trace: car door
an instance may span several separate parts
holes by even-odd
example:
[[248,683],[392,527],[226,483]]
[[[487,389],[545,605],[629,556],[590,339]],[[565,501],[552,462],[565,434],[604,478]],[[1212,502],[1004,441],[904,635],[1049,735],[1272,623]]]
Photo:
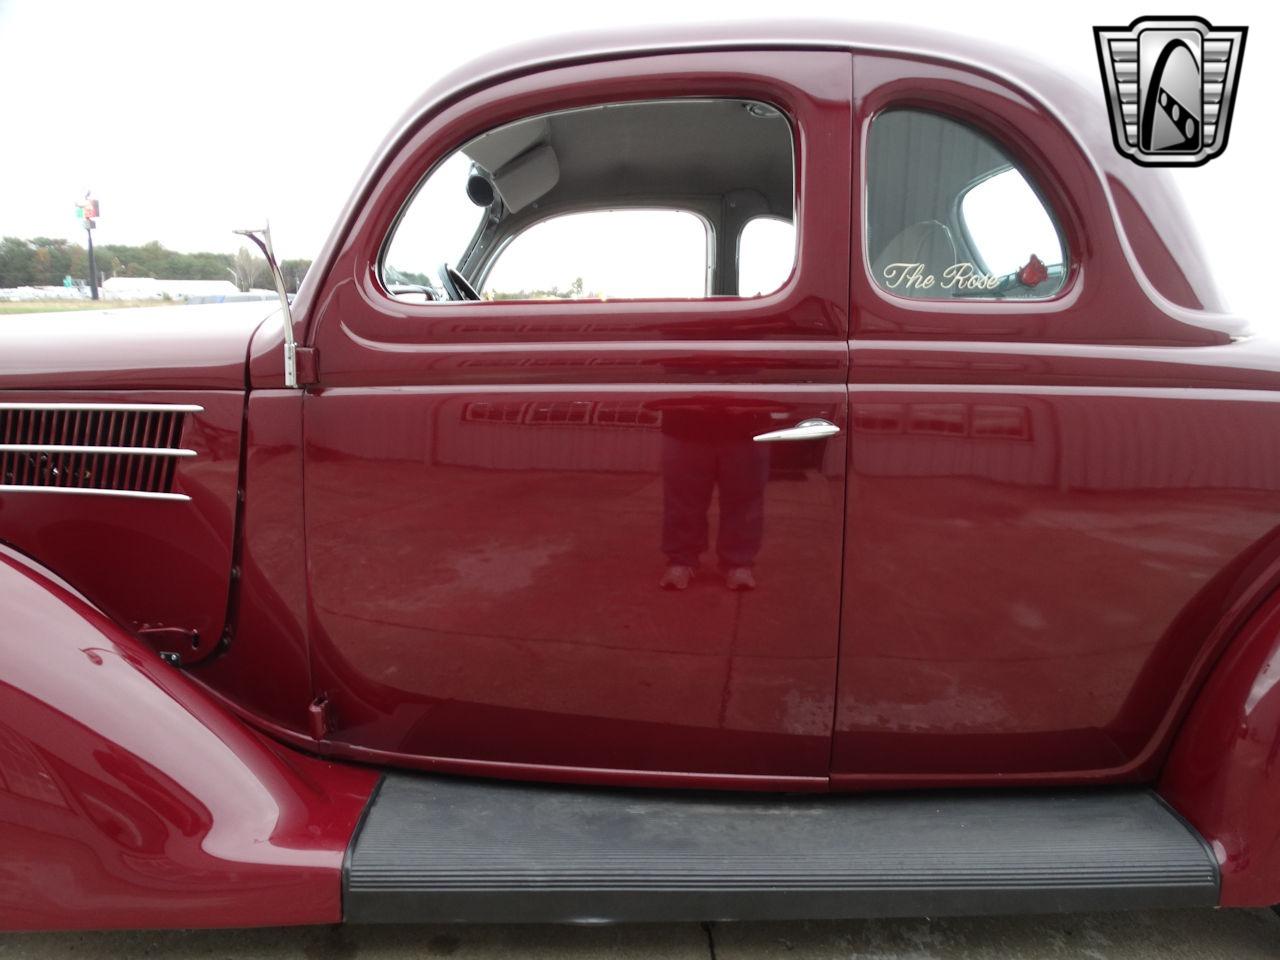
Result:
[[1114,169],[1105,182],[1078,142],[1030,98],[957,69],[860,57],[854,67],[862,176],[857,200],[861,250],[855,252],[847,568],[833,780],[842,786],[1135,781],[1153,777],[1180,711],[1237,618],[1271,581],[1280,519],[1280,476],[1271,468],[1280,410],[1262,372],[1235,365],[1226,335],[1197,320],[1201,305],[1179,264],[1187,242],[1157,235]]
[[[310,585],[313,676],[336,749],[389,762],[491,774],[630,782],[725,782],[748,786],[824,787],[828,768],[838,641],[846,450],[850,57],[832,52],[758,51],[667,55],[557,68],[498,84],[428,114],[386,161],[319,294],[309,341],[319,355],[319,383],[305,398],[306,546]],[[579,128],[618,115],[618,106],[672,102],[728,112],[721,101],[739,99],[750,109],[725,118],[726,130],[786,121],[794,176],[789,205],[798,230],[793,271],[779,290],[759,296],[689,294],[605,297],[558,289],[592,250],[533,239],[559,199],[571,213],[574,188],[602,210],[600,183],[618,183],[617,206],[650,208],[659,194],[707,224],[698,269],[723,278],[713,265],[754,206],[747,194],[719,194],[688,170],[684,200],[671,197],[670,174],[644,166],[656,154],[704,159],[704,172],[729,155],[690,126],[682,147],[660,117],[642,130]],[[391,270],[386,239],[415,216],[411,199],[436,195],[429,179],[461,143],[467,146],[457,167],[490,206],[460,266],[481,289],[523,245],[556,268],[524,282],[515,300],[445,301],[436,275]],[[663,260],[663,234],[618,250],[633,267],[628,282]],[[528,233],[493,234],[497,254],[484,250],[495,218],[524,216]],[[683,590],[671,571],[696,566]],[[432,201],[430,211],[443,223],[447,200]]]

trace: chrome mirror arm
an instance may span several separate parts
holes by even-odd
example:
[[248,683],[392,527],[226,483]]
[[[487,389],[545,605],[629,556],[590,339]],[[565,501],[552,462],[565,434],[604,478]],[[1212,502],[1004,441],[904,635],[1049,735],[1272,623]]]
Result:
[[275,257],[271,241],[270,228],[268,222],[263,228],[234,230],[234,233],[247,237],[262,251],[272,275],[280,302],[284,326],[284,373],[285,387],[296,388],[298,383],[296,345],[291,312],[282,272]]

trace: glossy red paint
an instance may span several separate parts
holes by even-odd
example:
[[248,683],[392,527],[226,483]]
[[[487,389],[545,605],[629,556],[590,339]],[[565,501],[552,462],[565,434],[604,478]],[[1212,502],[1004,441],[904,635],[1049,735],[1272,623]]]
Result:
[[154,928],[338,922],[341,918],[340,869],[347,842],[377,779],[374,773],[295,755],[244,727],[189,681],[99,612],[32,566],[0,554],[0,817],[0,929]]
[[[1222,307],[1164,177],[1117,156],[1098,100],[1025,57],[916,30],[801,24],[575,38],[505,51],[442,80],[406,117],[375,157],[293,305],[300,342],[317,352],[319,382],[304,392],[281,390],[281,331],[267,306],[89,315],[0,330],[0,387],[28,400],[197,402],[176,483],[186,504],[0,494],[0,538],[58,573],[0,554],[0,928],[248,925],[338,921],[340,860],[376,774],[296,754],[276,741],[347,760],[487,776],[630,785],[795,790],[1150,782],[1214,845],[1226,906],[1280,901],[1280,823],[1274,815],[1280,674],[1280,353],[1241,334]],[[595,103],[677,96],[753,97],[778,105],[796,125],[799,255],[793,279],[775,295],[749,300],[412,304],[387,297],[374,269],[382,243],[405,199],[434,162],[475,134],[529,114]],[[1072,268],[1062,292],[1047,302],[931,302],[901,300],[871,283],[862,244],[863,146],[872,117],[891,106],[942,110],[986,131],[1027,169],[1061,222]],[[731,594],[711,561],[686,592],[658,589],[666,561],[700,546],[712,476],[729,502],[709,532],[755,570],[756,590]],[[129,635],[144,624],[195,627],[203,640],[181,673]],[[751,435],[814,416],[833,420],[841,436],[795,445],[754,445]]]
[[851,409],[851,455],[841,682],[833,767],[837,784],[889,786],[991,780],[1036,782],[1146,780],[1154,775],[1173,723],[1242,610],[1278,584],[1274,562],[1280,555],[1280,449],[1268,439],[1280,434],[1280,394],[1272,391],[1172,391],[1158,387],[855,386]]
[[[1014,783],[1153,781],[1181,718],[1242,619],[1276,585],[1278,353],[1247,339],[1222,307],[1164,177],[1118,157],[1097,99],[1023,56],[918,31],[802,23],[663,34],[602,35],[507,50],[443,80],[409,113],[375,157],[294,303],[300,341],[317,351],[319,383],[303,395],[281,391],[280,328],[260,325],[251,341],[241,588],[231,604],[232,644],[198,669],[201,681],[279,738],[336,756],[452,772],[625,784],[810,789]],[[538,112],[609,101],[692,95],[754,97],[779,105],[796,123],[800,248],[796,275],[781,292],[752,300],[413,305],[386,297],[374,269],[385,235],[409,193],[435,161],[478,132]],[[986,130],[1028,169],[1061,222],[1073,267],[1061,294],[1045,302],[903,301],[871,284],[862,245],[862,145],[874,114],[893,105],[940,110]],[[764,516],[755,592],[731,595],[710,570],[685,593],[660,592],[665,483],[697,460],[713,459]],[[13,355],[4,386],[232,385],[231,346],[220,339],[184,366],[164,347],[133,367],[115,343],[102,363],[72,350],[61,374],[29,344]],[[749,434],[817,415],[843,426],[841,438],[755,453]],[[205,613],[228,599],[211,581],[174,602]],[[137,598],[117,584],[94,594],[122,621]],[[328,704],[322,736],[309,727],[313,697]],[[131,520],[150,537],[165,523],[151,512]]]
[[[415,755],[431,766],[512,775],[520,764],[624,771],[825,778],[835,674],[844,446],[838,439],[788,451],[750,441],[751,434],[815,416],[844,423],[842,391],[828,388],[612,388],[584,385],[543,391],[514,387],[327,391],[307,400],[307,493],[316,689],[332,703],[335,739],[393,754]],[[733,472],[722,489],[744,502],[719,520],[721,550],[746,552],[760,586],[750,593],[731,593],[712,565],[682,593],[658,588],[676,519],[670,486],[714,460]],[[763,515],[763,534],[747,529]]]
[[[876,113],[896,105],[943,111],[985,130],[1021,162],[1058,215],[1072,267],[1062,293],[1048,301],[1013,303],[905,300],[874,284],[864,252],[856,253],[852,279],[851,435],[840,681],[832,765],[833,787],[846,789],[968,784],[1143,781],[1155,776],[1180,713],[1248,604],[1278,584],[1260,558],[1274,554],[1280,514],[1280,449],[1271,450],[1280,422],[1275,352],[1227,340],[1217,320],[1169,301],[1216,302],[1206,280],[1179,267],[1195,257],[1191,246],[1170,250],[1157,232],[1117,217],[1116,190],[1158,197],[1149,178],[1120,173],[1115,151],[1085,149],[1095,131],[1079,141],[1026,91],[952,65],[861,54],[855,57],[855,126],[861,144]],[[863,223],[863,189],[854,190],[853,224]]]
[[43,402],[170,403],[199,405],[203,410],[187,415],[181,443],[196,454],[178,461],[173,491],[191,497],[189,501],[162,501],[80,495],[50,495],[36,491],[0,492],[0,539],[56,572],[132,633],[146,626],[196,630],[197,639],[179,651],[185,658],[199,660],[213,651],[225,624],[233,551],[244,393],[240,391],[179,390],[120,390],[108,391],[0,391],[0,401]]
[[1194,826],[1212,847],[1220,864],[1223,906],[1253,907],[1280,904],[1280,819],[1276,814],[1275,798],[1280,792],[1280,646],[1280,596],[1273,596],[1253,615],[1213,673],[1186,720],[1159,781],[1159,793]]
[[306,583],[301,435],[303,395],[297,390],[258,390],[250,393],[247,410],[243,514],[237,562],[241,572],[229,612],[226,639],[219,655],[199,665],[193,676],[216,690],[272,731],[277,724],[295,733],[307,730],[307,708],[313,697],[307,638]]
[[[315,689],[332,706],[332,740],[394,762],[483,773],[636,782],[722,777],[725,786],[825,787],[835,680],[845,450],[842,438],[783,446],[753,443],[751,436],[817,416],[844,425],[846,405],[850,60],[841,53],[704,54],[646,58],[553,70],[494,86],[440,112],[416,132],[377,185],[329,275],[314,328],[322,382],[305,400],[307,528]],[[393,301],[376,282],[374,264],[387,229],[418,180],[440,154],[496,123],[568,105],[670,96],[754,96],[777,104],[796,120],[802,249],[792,282],[776,295],[753,300],[428,306]],[[681,593],[658,588],[667,559],[698,542],[708,505],[680,505],[718,470],[721,477],[720,552],[723,564],[755,565],[758,590],[732,594],[712,568]]]
[[[97,310],[33,315],[0,325],[0,390],[164,389],[243,390],[246,382],[246,347],[255,330],[279,307],[268,302],[252,301],[241,303]],[[268,325],[277,341],[282,337],[279,321]]]
[[[1114,157],[1104,119],[1080,108],[1080,91],[1028,63],[985,56],[922,36],[860,34],[854,50],[854,168],[871,116],[890,105],[938,109],[985,129],[1029,168],[1063,223],[1074,269],[1062,294],[1048,303],[934,304],[898,300],[870,284],[857,230],[851,256],[853,414],[843,635],[832,781],[843,790],[916,784],[1132,780],[1153,777],[1181,709],[1229,632],[1232,612],[1271,581],[1229,582],[1266,544],[1277,506],[1274,479],[1255,475],[1247,458],[1216,455],[1223,438],[1274,432],[1275,353],[1229,340],[1239,322],[1207,312],[1220,304],[1161,178]],[[323,361],[315,411],[344,407],[348,428],[318,417],[308,479],[325,477],[324,517],[338,527],[355,461],[391,457],[396,443],[375,439],[395,426],[361,431],[362,448],[386,447],[372,456],[342,449],[334,435],[374,421],[375,388],[396,387],[403,422],[425,425],[424,444],[476,406],[505,413],[508,398],[587,404],[603,385],[699,384],[718,365],[739,381],[828,380],[832,347],[769,325],[735,329],[738,303],[586,304],[423,308],[389,303],[373,278],[377,249],[404,197],[436,157],[484,128],[540,110],[666,90],[667,77],[695,73],[688,57],[631,58],[640,49],[608,37],[584,45],[595,62],[569,67],[550,49],[509,58],[480,84],[448,80],[412,112],[372,165],[326,255],[332,265],[322,290],[309,283],[298,302]],[[355,695],[344,710],[343,685],[362,674],[413,669],[408,635],[363,669],[346,661],[351,650],[368,651],[354,621],[336,645],[323,624],[346,615],[320,600],[316,610],[317,693],[333,694],[341,749],[389,762],[508,775],[650,782],[617,746],[645,742],[669,773],[690,769],[679,724],[591,738],[538,726],[540,712],[506,713],[503,698],[528,699],[529,690],[503,690],[489,716],[460,709],[442,688],[419,705],[383,690]],[[710,92],[775,99],[796,115],[801,138],[815,128],[767,80],[817,52],[763,51],[758,36],[743,36],[733,69],[756,68],[755,86],[738,77]],[[456,637],[499,632],[470,611],[432,641],[462,658],[474,702],[485,700],[476,683],[499,683],[506,649],[468,657]],[[1155,460],[1135,469],[1123,436],[1067,447],[1054,429],[1067,421],[1090,436],[1097,421],[1171,436]],[[493,544],[535,526],[543,543],[572,525],[562,509],[545,531],[529,520],[563,497],[557,488],[530,492],[527,508],[492,525]],[[1176,544],[1206,512],[1219,535],[1211,550],[1159,569],[1160,544]],[[388,464],[370,470],[407,505],[440,471]],[[416,508],[434,533],[441,529],[432,512],[469,502],[448,485]],[[277,352],[267,335],[255,347],[255,382],[270,382]],[[410,557],[436,541],[386,530],[376,536]],[[415,596],[411,578],[390,559],[374,581]],[[575,559],[554,565],[563,582],[590,582],[598,567]],[[316,540],[350,558],[360,524],[352,513],[343,534]],[[379,626],[382,633],[451,621],[437,612]],[[1255,395],[1158,393],[1170,387],[1255,389]],[[1042,511],[1059,518],[1050,549],[1033,521]],[[379,711],[403,724],[422,710],[426,729],[378,726]],[[801,184],[802,198],[840,188],[823,178]],[[1196,426],[1184,448],[1170,432],[1189,416]],[[854,227],[862,221],[859,171],[850,200]],[[796,47],[812,46],[813,29],[801,24],[790,34]],[[1127,576],[1146,604],[1138,611],[1122,588]],[[611,634],[618,625],[587,623],[592,638]],[[516,755],[502,752],[516,728],[523,733]],[[334,557],[332,579],[346,587],[344,562]],[[1201,458],[1216,465],[1212,477],[1193,468]],[[822,248],[805,234],[800,257]],[[513,624],[538,622],[525,606]],[[352,736],[343,713],[358,704]],[[1141,537],[1128,549],[1106,539]],[[751,754],[771,764],[768,746]]]

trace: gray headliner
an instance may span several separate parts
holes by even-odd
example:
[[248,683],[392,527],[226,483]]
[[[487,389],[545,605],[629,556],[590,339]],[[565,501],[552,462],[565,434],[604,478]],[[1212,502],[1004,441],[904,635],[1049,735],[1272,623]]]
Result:
[[[747,108],[754,100],[693,98],[608,104],[536,116],[500,127],[470,141],[461,150],[502,185],[504,171],[547,144],[559,165],[559,179],[541,195],[510,197],[512,210],[503,208],[485,224],[458,265],[463,274],[479,285],[506,241],[534,223],[558,214],[615,207],[668,207],[695,211],[706,220],[723,249],[713,259],[719,275],[713,282],[717,292],[728,292],[736,286],[735,264],[724,254],[736,249],[737,232],[749,217],[763,215],[792,219],[794,202],[794,149],[791,126],[785,115],[756,116]],[[745,200],[750,208],[730,212]]]
[[566,111],[519,121],[474,139],[462,151],[493,174],[538,143],[547,142],[553,148],[561,170],[558,183],[538,199],[551,206],[589,208],[624,198],[688,195],[721,195],[735,189],[750,188],[765,196],[771,214],[790,218],[793,199],[791,127],[781,114],[761,119],[748,111],[747,101],[693,99],[614,104]]

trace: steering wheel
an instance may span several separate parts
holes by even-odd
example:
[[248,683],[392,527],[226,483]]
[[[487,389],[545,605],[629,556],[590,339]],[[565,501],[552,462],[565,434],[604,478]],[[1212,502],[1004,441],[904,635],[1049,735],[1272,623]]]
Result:
[[438,278],[447,296],[450,301],[477,301],[481,299],[479,295],[468,281],[455,269],[446,262],[442,262],[437,268]]

